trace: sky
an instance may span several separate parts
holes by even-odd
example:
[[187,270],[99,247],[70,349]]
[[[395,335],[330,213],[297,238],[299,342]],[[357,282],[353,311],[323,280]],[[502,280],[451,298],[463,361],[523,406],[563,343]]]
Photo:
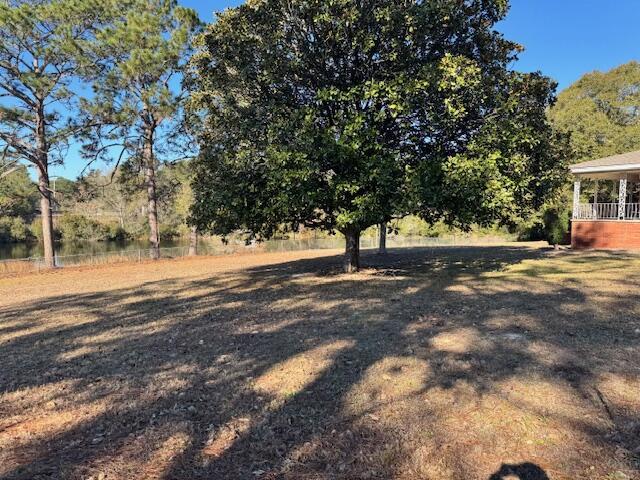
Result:
[[[640,41],[637,33],[640,22],[640,0],[511,0],[511,8],[507,18],[497,25],[497,29],[503,33],[507,39],[515,41],[524,46],[525,50],[512,68],[522,71],[540,71],[558,81],[559,91],[567,87],[586,73],[597,70],[605,71],[632,60],[640,60]],[[214,12],[239,5],[240,0],[182,0],[180,3],[197,11],[203,21],[210,22],[214,20]],[[52,174],[74,179],[83,169],[83,161],[71,152],[65,166],[53,167]]]

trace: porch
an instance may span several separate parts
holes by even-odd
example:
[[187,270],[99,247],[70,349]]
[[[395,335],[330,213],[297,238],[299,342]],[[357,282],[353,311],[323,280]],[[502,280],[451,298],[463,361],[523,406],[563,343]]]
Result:
[[[629,153],[574,165],[570,169],[575,178],[574,187],[572,232],[572,247],[580,248],[640,249],[640,152]],[[585,183],[589,184],[588,192],[582,191]]]
[[640,203],[625,203],[622,207],[622,211],[620,203],[581,203],[574,207],[573,216],[573,220],[640,220]]

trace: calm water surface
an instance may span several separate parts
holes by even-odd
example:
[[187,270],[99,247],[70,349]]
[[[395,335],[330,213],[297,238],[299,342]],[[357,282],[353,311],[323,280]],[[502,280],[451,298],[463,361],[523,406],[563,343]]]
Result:
[[[199,242],[199,253],[210,255],[222,254],[243,251],[251,251],[259,248],[269,252],[322,249],[339,249],[344,248],[344,239],[338,236],[324,238],[271,240],[259,245],[246,245],[240,240],[225,245],[218,239],[203,238]],[[112,242],[80,242],[58,243],[56,247],[56,257],[89,256],[109,254],[129,253],[149,249],[149,243],[145,241],[134,241]],[[417,237],[388,236],[387,241],[388,248],[401,247],[436,246],[484,243],[496,243],[508,240],[515,240],[503,236],[495,237],[489,236],[473,239],[462,237],[449,236],[436,238]],[[37,243],[18,243],[14,244],[0,244],[0,261],[6,260],[42,257],[43,253],[42,246]],[[188,248],[189,240],[187,238],[168,241],[162,241],[161,248],[166,249]],[[361,237],[361,249],[377,248],[377,237]]]
[[[100,255],[149,249],[149,243],[145,241],[126,241],[122,242],[110,241],[103,242],[62,242],[56,244],[56,257]],[[307,249],[336,248],[342,248],[344,240],[336,237],[325,239],[295,240],[275,240],[266,242],[259,246],[267,251],[285,251]],[[15,243],[13,244],[0,244],[0,260],[7,260],[43,257],[43,246],[38,243]],[[222,254],[240,250],[255,251],[256,245],[246,245],[241,241],[233,242],[225,245],[218,239],[200,239],[199,244],[199,252],[205,254]],[[162,249],[188,248],[189,240],[185,238],[161,242]]]

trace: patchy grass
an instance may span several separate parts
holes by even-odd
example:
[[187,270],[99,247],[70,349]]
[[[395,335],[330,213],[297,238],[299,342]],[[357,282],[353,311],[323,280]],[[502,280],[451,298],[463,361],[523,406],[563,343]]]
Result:
[[338,273],[335,252],[301,252],[176,261],[65,271],[0,280],[0,478],[120,479],[137,478],[190,479],[545,479],[640,479],[640,257],[628,254],[555,252],[529,247],[489,247],[398,250],[385,257],[365,256],[366,271],[355,276]]

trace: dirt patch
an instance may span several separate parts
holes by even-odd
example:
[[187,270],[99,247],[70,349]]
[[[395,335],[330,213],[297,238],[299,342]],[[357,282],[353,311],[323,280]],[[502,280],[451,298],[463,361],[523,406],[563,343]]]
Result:
[[412,249],[393,251],[387,256],[365,255],[363,274],[341,275],[336,252],[296,252],[113,266],[0,279],[0,477],[8,479],[364,479],[640,479],[640,257],[622,253],[554,253],[536,248],[498,247]]

